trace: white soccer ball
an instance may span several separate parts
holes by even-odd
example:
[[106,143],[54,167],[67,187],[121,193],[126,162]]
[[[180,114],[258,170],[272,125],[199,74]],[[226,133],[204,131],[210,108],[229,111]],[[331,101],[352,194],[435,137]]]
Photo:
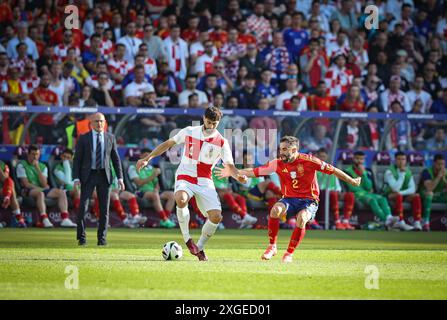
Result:
[[183,250],[181,246],[176,242],[175,241],[171,241],[166,243],[165,243],[163,247],[162,255],[165,260],[179,260],[183,255]]

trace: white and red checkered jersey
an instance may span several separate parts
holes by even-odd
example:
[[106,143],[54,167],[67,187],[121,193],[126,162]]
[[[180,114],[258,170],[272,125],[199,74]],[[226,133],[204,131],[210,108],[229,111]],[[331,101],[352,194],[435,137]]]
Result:
[[150,79],[154,79],[156,78],[158,73],[157,66],[155,61],[149,57],[147,57],[144,63],[145,73],[146,74],[147,74],[152,78]]
[[228,141],[216,130],[211,136],[204,137],[203,126],[189,126],[179,131],[175,136],[171,138],[177,144],[184,144],[181,162],[176,173],[176,180],[184,180],[194,184],[203,185],[212,185],[212,171],[215,165],[222,159],[224,164],[234,164],[230,147]]
[[23,59],[16,58],[11,60],[11,64],[10,65],[18,68],[20,73],[22,74],[25,70],[25,66],[28,64],[33,64],[35,67],[35,64],[33,60],[27,57],[26,57]]
[[[102,39],[100,45],[100,49],[102,57],[105,58],[111,57],[114,51],[114,46],[112,41],[108,39]],[[89,52],[91,44],[90,39],[90,38],[87,38],[84,42],[84,50]]]
[[59,44],[54,47],[54,59],[60,62],[64,62],[68,54],[68,50],[71,48],[75,48],[76,56],[79,57],[80,57],[81,54],[80,49],[72,45],[67,46],[63,44]]
[[213,63],[219,59],[217,55],[210,56],[207,54],[202,54],[197,60],[195,64],[195,68],[194,69],[196,73],[204,74],[208,74],[213,73]]
[[348,88],[351,84],[353,80],[353,75],[351,71],[345,68],[340,69],[335,65],[330,67],[327,72],[325,78],[326,85],[329,89],[329,95],[334,96],[338,98],[341,94],[346,92]]
[[[109,70],[114,72],[124,77],[131,71],[133,67],[130,62],[124,59],[122,60],[118,60],[115,58],[111,58],[113,59],[109,59],[107,63],[108,65]],[[122,86],[120,83],[116,83],[114,89],[117,90],[122,90]]]
[[37,76],[33,76],[31,77],[21,77],[20,80],[23,92],[23,93],[27,94],[31,94],[39,85],[40,81],[40,78]]
[[258,43],[262,42],[262,40],[269,39],[271,35],[272,29],[269,20],[262,16],[259,17],[254,14],[247,19],[247,26],[248,30],[252,32],[256,37]]

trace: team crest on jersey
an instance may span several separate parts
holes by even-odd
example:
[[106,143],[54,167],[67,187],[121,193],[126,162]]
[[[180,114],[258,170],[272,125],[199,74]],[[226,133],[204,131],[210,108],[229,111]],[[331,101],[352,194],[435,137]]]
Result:
[[300,164],[297,166],[298,176],[303,176],[304,174],[304,169],[302,164]]
[[214,151],[214,149],[211,145],[208,149],[207,153],[207,157],[210,158],[212,158]]
[[292,171],[291,173],[290,171],[290,175],[292,179],[296,179],[297,175],[297,172],[296,171]]

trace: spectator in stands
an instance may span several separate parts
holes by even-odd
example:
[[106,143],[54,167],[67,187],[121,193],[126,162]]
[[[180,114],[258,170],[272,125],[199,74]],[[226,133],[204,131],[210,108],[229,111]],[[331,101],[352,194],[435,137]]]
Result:
[[272,73],[272,77],[273,83],[277,84],[280,81],[285,81],[287,78],[287,68],[291,61],[288,50],[284,45],[282,32],[278,31],[273,34],[273,40],[271,45],[262,50],[261,55],[265,62],[267,67]]
[[249,73],[245,79],[243,87],[240,89],[235,91],[232,95],[238,98],[238,107],[242,109],[256,109],[260,98],[260,94],[256,90],[256,75]]
[[439,79],[436,73],[436,66],[432,63],[427,63],[423,66],[424,86],[424,90],[431,94],[431,95],[434,100],[438,98],[440,93],[442,89]]
[[422,103],[422,107],[420,111],[420,113],[429,113],[431,106],[433,102],[431,95],[423,89],[424,87],[424,79],[422,75],[417,75],[415,78],[414,84],[413,85],[413,89],[406,93],[407,96],[409,101],[410,106],[414,106],[416,100],[420,100]]
[[[58,103],[58,98],[55,92],[54,92],[49,88],[50,82],[50,75],[43,74],[38,88],[32,93],[30,97],[34,105],[43,106],[56,106]],[[51,144],[54,140],[53,133],[52,129],[54,124],[53,115],[49,114],[39,114],[35,119],[33,123],[38,137],[41,137],[42,141],[47,144]]]
[[342,0],[341,3],[341,9],[335,11],[331,18],[331,20],[336,19],[340,21],[341,28],[346,30],[350,30],[352,32],[357,29],[358,25],[358,21],[353,10],[354,6],[354,2],[351,0]]
[[125,104],[132,106],[137,106],[141,105],[143,93],[153,91],[154,87],[149,83],[145,79],[145,73],[144,66],[139,65],[134,68],[135,76],[135,80],[133,81],[125,88],[124,92]]
[[325,81],[320,80],[315,90],[315,94],[310,94],[307,98],[307,106],[310,111],[333,111],[335,107],[335,101],[334,97],[331,97],[327,95],[328,92]]
[[61,106],[69,104],[68,103],[68,101],[69,91],[67,87],[65,87],[65,82],[61,80],[62,76],[62,65],[60,62],[54,61],[51,66],[50,69],[50,74],[51,78],[49,88],[52,91],[57,94],[57,106]]
[[326,50],[326,55],[329,59],[333,59],[336,55],[341,54],[347,56],[350,50],[351,50],[348,39],[347,31],[340,29],[338,33],[334,42],[330,42],[327,47]]
[[269,104],[272,108],[275,104],[276,97],[278,94],[278,89],[276,85],[272,84],[271,80],[272,78],[272,72],[267,68],[262,70],[261,75],[261,80],[257,86],[256,90],[260,95],[263,99],[264,98],[268,99]]
[[307,111],[307,102],[305,96],[301,94],[298,88],[298,83],[296,78],[289,78],[286,82],[286,91],[282,92],[278,97],[277,96],[275,110],[290,110],[291,108],[290,99],[294,96],[299,96],[300,100],[299,108],[295,111]]
[[378,194],[375,185],[374,177],[371,170],[364,167],[365,154],[359,150],[354,153],[354,163],[346,168],[345,171],[354,178],[360,177],[362,178],[360,186],[356,187],[349,185],[347,185],[348,190],[354,193],[355,199],[370,207],[374,214],[383,222],[388,229],[391,229],[400,218],[392,215],[387,199],[383,196]]
[[[398,228],[404,231],[410,231],[415,229],[419,231],[422,231],[421,219],[422,205],[420,195],[416,193],[416,186],[412,172],[407,166],[407,158],[404,152],[397,152],[395,155],[395,164],[392,164],[386,171],[384,177],[385,186],[384,187],[384,192],[387,196],[389,200],[394,201],[395,205],[395,214],[399,216],[399,220],[392,228]],[[404,219],[403,201],[411,203],[414,221],[413,226],[409,226]]]
[[158,36],[154,34],[154,27],[150,24],[145,24],[144,27],[144,36],[142,40],[147,46],[148,48],[148,55],[154,60],[159,61],[163,60],[167,60],[167,54],[164,47],[162,39]]
[[92,90],[91,94],[91,98],[100,106],[104,106],[113,107],[114,105],[110,90],[108,88],[109,75],[108,74],[104,72],[100,72],[98,75],[98,87],[94,87]]
[[45,198],[57,199],[59,209],[61,213],[62,220],[61,225],[63,227],[76,227],[76,225],[70,220],[68,212],[68,206],[66,194],[64,190],[57,188],[51,188],[48,183],[48,169],[46,165],[39,161],[40,155],[40,149],[35,145],[31,145],[26,156],[26,160],[21,160],[17,166],[16,173],[21,185],[21,194],[25,197],[32,197],[36,202],[38,211],[40,215],[41,223],[45,228],[51,228],[53,225],[48,218],[47,209],[45,202]]
[[228,42],[221,48],[220,53],[220,57],[225,60],[226,64],[225,72],[232,81],[235,81],[237,76],[237,72],[239,68],[240,60],[245,56],[246,52],[246,45],[242,44],[243,43],[238,43],[238,30],[235,28],[231,28],[228,33]]
[[[325,191],[329,191],[330,210],[334,215],[335,230],[353,230],[356,228],[351,225],[349,221],[353,211],[354,207],[355,200],[354,193],[350,192],[343,192],[341,186],[339,179],[332,175],[328,176],[322,174],[321,172],[317,171],[317,178],[320,190],[322,195],[323,195]],[[326,148],[319,148],[316,154],[316,157],[323,161],[328,162],[328,153]],[[343,209],[343,220],[340,219],[339,197],[342,197],[344,202]]]
[[437,202],[447,204],[447,195],[446,191],[447,185],[447,181],[446,164],[444,156],[441,154],[435,154],[432,167],[424,169],[422,173],[418,191],[422,198],[423,208],[423,231],[430,231],[430,218],[432,203]]
[[[392,127],[390,133],[387,137],[387,150],[405,150],[412,149],[411,142],[411,126],[409,121],[404,120],[400,120]],[[404,113],[404,110],[402,104],[396,100],[391,103],[390,109],[391,107],[390,112],[395,113]]]
[[19,66],[14,65],[10,65],[8,69],[8,73],[9,77],[7,77],[1,84],[1,95],[5,100],[5,104],[18,105],[24,105],[29,98],[29,96],[24,89],[20,80]]
[[9,166],[4,163],[4,162],[0,160],[0,188],[2,191],[0,195],[1,203],[1,207],[4,209],[10,208],[18,226],[18,227],[23,228],[27,227],[26,222],[25,224],[24,218],[21,212],[17,197],[15,186],[13,179],[10,177],[10,173]]
[[260,54],[258,51],[255,43],[249,43],[248,45],[247,43],[247,48],[246,55],[242,58],[240,60],[240,67],[238,68],[244,67],[246,68],[248,73],[252,73],[258,76],[262,70],[263,69],[265,68],[265,63],[262,58]]
[[439,114],[447,114],[447,88],[444,88],[443,91],[442,97],[435,100],[430,109],[430,113]]
[[212,28],[210,31],[209,37],[211,41],[213,41],[214,45],[219,51],[228,40],[228,35],[227,31],[223,28],[223,21],[221,16],[217,14],[212,17]]
[[126,31],[126,35],[121,37],[122,38],[118,39],[117,44],[121,44],[125,45],[126,49],[125,58],[128,61],[133,64],[134,62],[135,57],[138,53],[139,47],[142,42],[142,40],[136,37],[136,25],[134,22],[130,22],[127,24]]
[[270,40],[272,31],[270,23],[264,16],[265,10],[263,2],[256,2],[254,6],[253,14],[247,18],[247,26],[250,32],[255,36],[259,44],[264,40]]
[[346,92],[348,88],[351,84],[353,80],[353,76],[351,71],[346,68],[346,56],[342,53],[337,53],[334,57],[332,66],[328,70],[325,77],[326,84],[329,89],[329,95],[332,96],[337,97]]
[[79,107],[84,107],[86,102],[86,101],[91,99],[91,95],[92,89],[90,86],[86,85],[82,88],[81,95],[79,101]]
[[117,90],[122,90],[123,88],[121,84],[132,68],[132,65],[130,61],[125,59],[126,46],[123,44],[116,44],[115,51],[112,58],[111,56],[107,62],[107,65],[109,70],[111,79],[116,83],[115,88]]
[[205,74],[209,74],[213,72],[213,64],[214,62],[217,58],[217,54],[215,54],[215,49],[212,41],[211,40],[207,40],[204,44],[204,49],[205,47],[204,53],[197,58],[194,69],[197,74],[198,77],[201,77],[205,75]]
[[300,57],[300,67],[302,71],[302,79],[306,86],[310,88],[316,88],[319,82],[324,79],[325,73],[326,75],[327,66],[325,57],[321,51],[318,39],[312,38],[309,43],[309,46],[303,50],[303,53]]
[[169,89],[169,82],[167,79],[160,82],[156,85],[157,100],[157,104],[161,107],[171,108],[173,107],[177,107],[178,105],[178,101],[177,96],[174,92]]
[[292,24],[290,28],[285,29],[283,34],[285,46],[287,47],[292,62],[297,62],[302,50],[308,43],[308,35],[306,30],[302,29],[302,25],[305,20],[305,15],[299,11],[292,14]]
[[73,166],[73,151],[67,147],[60,156],[61,162],[56,165],[53,169],[53,172],[56,178],[57,186],[61,189],[66,190],[67,195],[71,197],[73,203],[73,207],[76,212],[79,210],[80,200],[80,192],[79,188],[74,188],[74,181],[72,176]]
[[96,66],[98,61],[102,61],[102,55],[100,46],[101,44],[101,36],[97,34],[93,34],[90,39],[91,41],[90,49],[82,52],[82,62],[85,67],[90,74],[93,74],[97,72]]
[[[64,84],[64,86],[66,89],[68,93],[68,97],[75,94],[79,96],[81,89],[80,85],[76,78],[72,76],[72,71],[73,73],[74,65],[70,62],[66,62],[68,63],[63,64],[62,71],[61,80]],[[68,104],[68,100],[67,98],[67,102]],[[38,85],[37,83],[36,88]]]
[[177,25],[173,25],[170,30],[170,35],[164,41],[164,47],[168,57],[168,62],[170,70],[174,73],[176,77],[183,81],[185,79],[187,72],[187,60],[189,56],[188,45],[184,40],[180,38],[180,27]]
[[361,70],[365,69],[369,62],[368,52],[367,51],[364,47],[365,40],[359,35],[358,35],[353,38],[351,46],[351,51],[355,58],[355,62]]
[[394,101],[398,101],[402,106],[404,112],[411,112],[411,106],[407,96],[401,89],[400,91],[401,77],[394,75],[390,79],[389,89],[385,90],[380,96],[380,102],[383,112],[393,112],[391,106]]
[[380,79],[377,76],[373,75],[368,75],[366,78],[366,84],[364,88],[364,91],[366,95],[367,99],[366,103],[368,108],[372,105],[377,105],[378,103],[379,96],[378,91],[378,87],[380,83]]
[[208,104],[208,100],[207,96],[204,92],[197,89],[196,90],[197,80],[197,76],[194,74],[189,74],[186,78],[185,85],[186,83],[186,88],[181,92],[178,98],[180,107],[186,107],[188,104],[188,98],[190,94],[195,93],[198,95],[199,103],[201,105],[204,107]]
[[27,55],[32,57],[33,60],[37,60],[39,57],[38,51],[35,42],[28,37],[28,22],[23,21],[18,24],[17,29],[17,36],[13,37],[7,44],[6,50],[7,54],[10,59],[14,59],[18,57],[17,49],[17,45],[22,42],[27,45]]
[[445,134],[445,129],[441,128],[437,128],[435,132],[435,133],[434,137],[430,138],[431,139],[426,140],[425,146],[426,150],[435,151],[447,151],[447,138]]
[[[175,205],[174,194],[172,191],[160,191],[159,177],[162,173],[160,169],[149,165],[137,172],[135,165],[133,164],[128,167],[128,175],[135,187],[137,196],[141,199],[146,199],[152,202],[154,208],[161,218],[160,223],[160,227],[167,228],[174,228],[176,225],[170,218],[173,209]],[[146,157],[152,150],[147,149],[141,149],[140,159]],[[161,201],[166,201],[164,208]]]
[[23,75],[24,69],[26,64],[34,62],[27,55],[27,45],[23,42],[21,42],[16,46],[17,56],[15,59],[11,59],[11,63],[12,65],[16,65],[19,69],[20,76],[21,75]]
[[347,93],[342,95],[337,102],[338,104],[338,109],[342,111],[355,112],[364,112],[366,111],[366,107],[365,103],[360,94],[360,89],[357,85],[353,85],[348,89]]

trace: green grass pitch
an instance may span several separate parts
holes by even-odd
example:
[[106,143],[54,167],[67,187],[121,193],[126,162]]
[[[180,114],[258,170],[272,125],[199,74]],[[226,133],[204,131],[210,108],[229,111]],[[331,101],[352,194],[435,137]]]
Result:
[[[270,261],[261,261],[260,257],[267,244],[266,230],[218,230],[207,246],[208,262],[200,262],[188,253],[178,230],[143,229],[139,230],[111,229],[108,236],[109,246],[98,248],[95,240],[96,230],[88,229],[88,247],[76,247],[75,230],[3,229],[0,233],[0,299],[268,299],[447,299],[447,232],[416,233],[365,231],[308,231],[291,264],[282,264],[280,260],[291,234],[291,230],[280,230],[279,253]],[[184,257],[179,261],[164,261],[161,255],[162,245],[169,240],[177,241],[184,249]],[[78,267],[79,285],[78,290],[65,289],[67,265]],[[378,267],[378,289],[366,289],[365,283],[372,283],[364,269],[371,265]],[[193,230],[193,237],[197,240],[200,230]]]

